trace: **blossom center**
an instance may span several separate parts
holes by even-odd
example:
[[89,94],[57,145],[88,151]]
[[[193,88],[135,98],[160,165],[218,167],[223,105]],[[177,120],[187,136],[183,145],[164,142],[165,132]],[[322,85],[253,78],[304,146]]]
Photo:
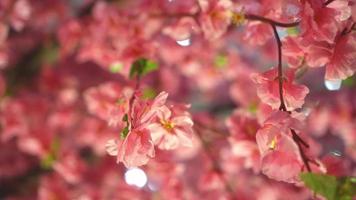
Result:
[[174,123],[170,122],[172,121],[161,120],[161,123],[164,128],[168,131],[171,132],[174,127],[175,127]]
[[244,23],[245,21],[245,15],[241,12],[233,12],[232,15],[231,20],[234,25],[240,25]]
[[268,146],[270,150],[275,150],[275,149],[277,145],[277,140],[276,135],[269,144]]

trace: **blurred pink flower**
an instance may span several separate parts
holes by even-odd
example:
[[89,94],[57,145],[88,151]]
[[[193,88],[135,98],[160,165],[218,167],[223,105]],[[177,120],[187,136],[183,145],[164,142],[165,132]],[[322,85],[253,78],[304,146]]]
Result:
[[229,0],[198,0],[202,12],[199,19],[202,30],[206,39],[212,40],[216,39],[222,36],[227,30],[227,29],[231,22],[231,16],[232,2]]

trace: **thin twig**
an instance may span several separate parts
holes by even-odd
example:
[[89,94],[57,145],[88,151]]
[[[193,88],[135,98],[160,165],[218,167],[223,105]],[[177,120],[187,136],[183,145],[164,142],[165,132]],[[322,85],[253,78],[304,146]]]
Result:
[[[273,29],[274,35],[277,42],[278,48],[278,73],[279,89],[280,105],[279,110],[283,111],[288,112],[288,111],[285,105],[283,94],[283,79],[282,58],[282,44],[275,25],[272,23],[270,23]],[[309,146],[300,136],[299,137],[295,131],[296,130],[291,129],[293,141],[297,144],[300,155],[305,166],[310,173],[311,169],[309,163],[310,159],[308,159],[308,158],[303,150],[302,145],[303,145],[307,148],[309,148]]]
[[329,0],[325,2],[324,5],[325,6],[326,6],[333,2],[335,0]]
[[282,44],[278,34],[276,27],[274,24],[269,24],[272,26],[275,38],[277,42],[278,52],[278,75],[279,89],[280,105],[279,110],[286,111],[287,111],[287,109],[285,105],[283,94],[283,78],[282,61],[282,48],[281,50]]
[[309,164],[310,159],[307,157],[303,150],[301,144],[303,144],[297,141],[299,141],[298,139],[299,137],[293,129],[291,129],[292,135],[293,140],[295,141],[298,147],[299,152],[301,156],[303,162],[306,167],[308,172],[311,172],[311,168]]
[[294,27],[298,25],[299,25],[299,21],[290,23],[284,23],[275,21],[271,19],[270,19],[260,16],[252,14],[247,14],[246,13],[245,18],[249,20],[259,21],[270,24],[276,26],[288,28],[289,27]]

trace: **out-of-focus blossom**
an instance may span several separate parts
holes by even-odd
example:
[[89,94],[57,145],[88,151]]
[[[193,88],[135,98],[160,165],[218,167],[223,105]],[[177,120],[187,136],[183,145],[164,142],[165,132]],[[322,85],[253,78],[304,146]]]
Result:
[[132,92],[127,88],[123,88],[118,84],[113,82],[109,82],[101,85],[97,87],[89,88],[85,94],[85,98],[89,111],[93,114],[108,122],[110,125],[115,126],[122,124],[122,119],[124,115],[128,110],[129,97],[130,97]]
[[231,21],[232,11],[231,13],[232,6],[232,2],[229,0],[211,0],[213,1],[205,0],[198,0],[202,12],[201,13],[199,20],[200,20],[202,30],[206,39],[212,40],[216,39],[223,35],[227,30],[228,26],[230,25]]
[[246,40],[249,44],[254,45],[264,45],[268,40],[272,38],[273,34],[272,29],[270,25],[259,22],[250,22],[247,26],[245,31],[244,40]]
[[162,30],[164,34],[168,35],[169,36],[173,39],[178,41],[187,39],[191,37],[192,33],[199,33],[200,30],[196,22],[193,18],[185,17],[187,18],[183,18],[176,22],[176,23],[166,27]]

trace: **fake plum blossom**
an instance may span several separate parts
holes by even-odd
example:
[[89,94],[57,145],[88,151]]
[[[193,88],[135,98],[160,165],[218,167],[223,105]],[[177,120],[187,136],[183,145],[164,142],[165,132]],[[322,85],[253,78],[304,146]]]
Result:
[[122,123],[121,121],[124,114],[127,110],[129,98],[132,94],[132,90],[128,88],[122,88],[120,85],[113,82],[108,82],[95,87],[90,88],[86,91],[84,96],[89,112],[108,122],[110,126],[115,126]]
[[[281,103],[279,93],[279,87],[278,72],[276,68],[274,68],[261,74],[252,74],[251,77],[253,81],[257,84],[257,93],[260,99],[265,103],[269,105],[274,109],[278,109]],[[301,107],[304,103],[304,99],[309,92],[309,90],[306,86],[302,85],[298,85],[294,83],[294,72],[295,71],[291,70],[286,73],[286,77],[283,78],[283,94],[285,103],[288,110],[293,110]]]
[[198,0],[199,4],[202,11],[202,12],[200,16],[201,27],[204,34],[205,38],[212,40],[216,39],[223,35],[226,31],[231,22],[232,13],[231,10],[232,6],[232,2],[229,0],[211,0],[213,1],[205,0]]
[[252,45],[262,45],[266,43],[272,36],[272,32],[270,26],[266,24],[258,22],[250,22],[246,28],[247,29],[244,36],[244,40],[245,40]]
[[177,40],[184,40],[191,37],[192,33],[199,33],[199,28],[197,25],[196,21],[192,18],[186,17],[187,18],[183,18],[178,21],[170,26],[167,27],[162,30],[163,33],[171,37],[172,39]]
[[282,44],[283,52],[284,52],[283,55],[287,60],[288,63],[290,67],[295,68],[299,67],[303,64],[305,57],[306,54],[300,43],[301,42],[301,38],[297,37],[286,37],[283,41],[283,46]]
[[283,44],[284,56],[288,59],[288,63],[293,67],[297,67],[302,65],[303,61],[310,67],[325,67],[325,79],[330,80],[334,80],[345,79],[353,75],[356,70],[355,64],[356,62],[356,43],[355,34],[350,33],[346,34],[342,33],[339,33],[334,42],[330,43],[326,41],[317,41],[313,39],[308,38],[294,37],[287,37]]
[[231,146],[232,150],[232,155],[238,158],[243,159],[243,163],[245,168],[251,168],[257,173],[260,169],[259,163],[260,159],[259,151],[256,142],[256,132],[260,127],[256,119],[249,113],[245,111],[241,110],[235,110],[231,116],[226,120],[226,124],[229,130],[231,135],[228,140]]
[[301,13],[301,19],[302,17],[301,24],[302,34],[306,36],[306,37],[310,37],[316,40],[321,41],[326,41],[331,43],[334,39],[337,34],[338,30],[338,25],[336,19],[338,12],[334,9],[324,6],[324,0],[309,0],[305,1],[303,9]]
[[[313,198],[313,192],[299,175],[306,173],[333,176],[342,192],[338,192],[338,199],[350,199],[347,181],[355,174],[356,147],[356,84],[355,80],[356,54],[356,0],[138,0],[134,1],[56,0],[0,0],[0,199],[110,199],[227,200],[246,199],[250,200],[275,199],[307,200]],[[330,87],[323,88],[322,78],[327,79],[325,86],[333,83],[344,84],[338,91],[327,91]],[[251,75],[266,68],[266,63],[277,63],[272,70]],[[168,103],[167,92],[171,96]],[[179,104],[182,100],[189,104]],[[310,90],[312,94],[305,99]]]
[[172,105],[171,109],[166,106],[162,106],[157,113],[157,121],[149,125],[148,129],[150,130],[153,142],[161,149],[170,150],[175,149],[181,145],[190,147],[192,146],[193,122],[188,114],[189,113],[179,113],[176,108]]
[[317,42],[306,40],[305,43],[310,44],[306,49],[307,57],[307,63],[312,67],[320,67],[325,65],[326,68],[325,79],[330,80],[346,79],[348,77],[353,75],[356,70],[355,64],[356,62],[356,40],[354,34],[348,34],[346,35],[340,35],[335,39],[335,43],[331,44],[324,42]]
[[[290,182],[292,183],[297,182],[297,178],[303,167],[303,162],[298,151],[298,147],[291,137],[290,128],[296,125],[296,121],[285,112],[277,111],[276,113],[272,114],[271,118],[267,119],[262,128],[257,131],[256,138],[257,143],[261,156],[261,169],[264,174],[273,179],[280,181]],[[284,118],[282,123],[277,122],[282,118]]]
[[355,34],[351,35],[347,35],[342,37],[337,40],[332,54],[330,57],[330,61],[326,66],[326,70],[325,79],[330,80],[341,79],[345,79],[348,77],[353,75],[356,70],[356,43]]
[[135,98],[128,118],[130,125],[128,132],[124,139],[119,141],[115,140],[109,140],[106,145],[106,149],[109,155],[117,156],[117,163],[122,162],[127,168],[139,166],[146,164],[149,160],[149,159],[154,157],[154,146],[148,127],[152,122],[157,113],[158,110],[165,104],[168,94],[162,91],[155,99],[151,101],[147,100],[141,100],[139,94],[135,93]]

